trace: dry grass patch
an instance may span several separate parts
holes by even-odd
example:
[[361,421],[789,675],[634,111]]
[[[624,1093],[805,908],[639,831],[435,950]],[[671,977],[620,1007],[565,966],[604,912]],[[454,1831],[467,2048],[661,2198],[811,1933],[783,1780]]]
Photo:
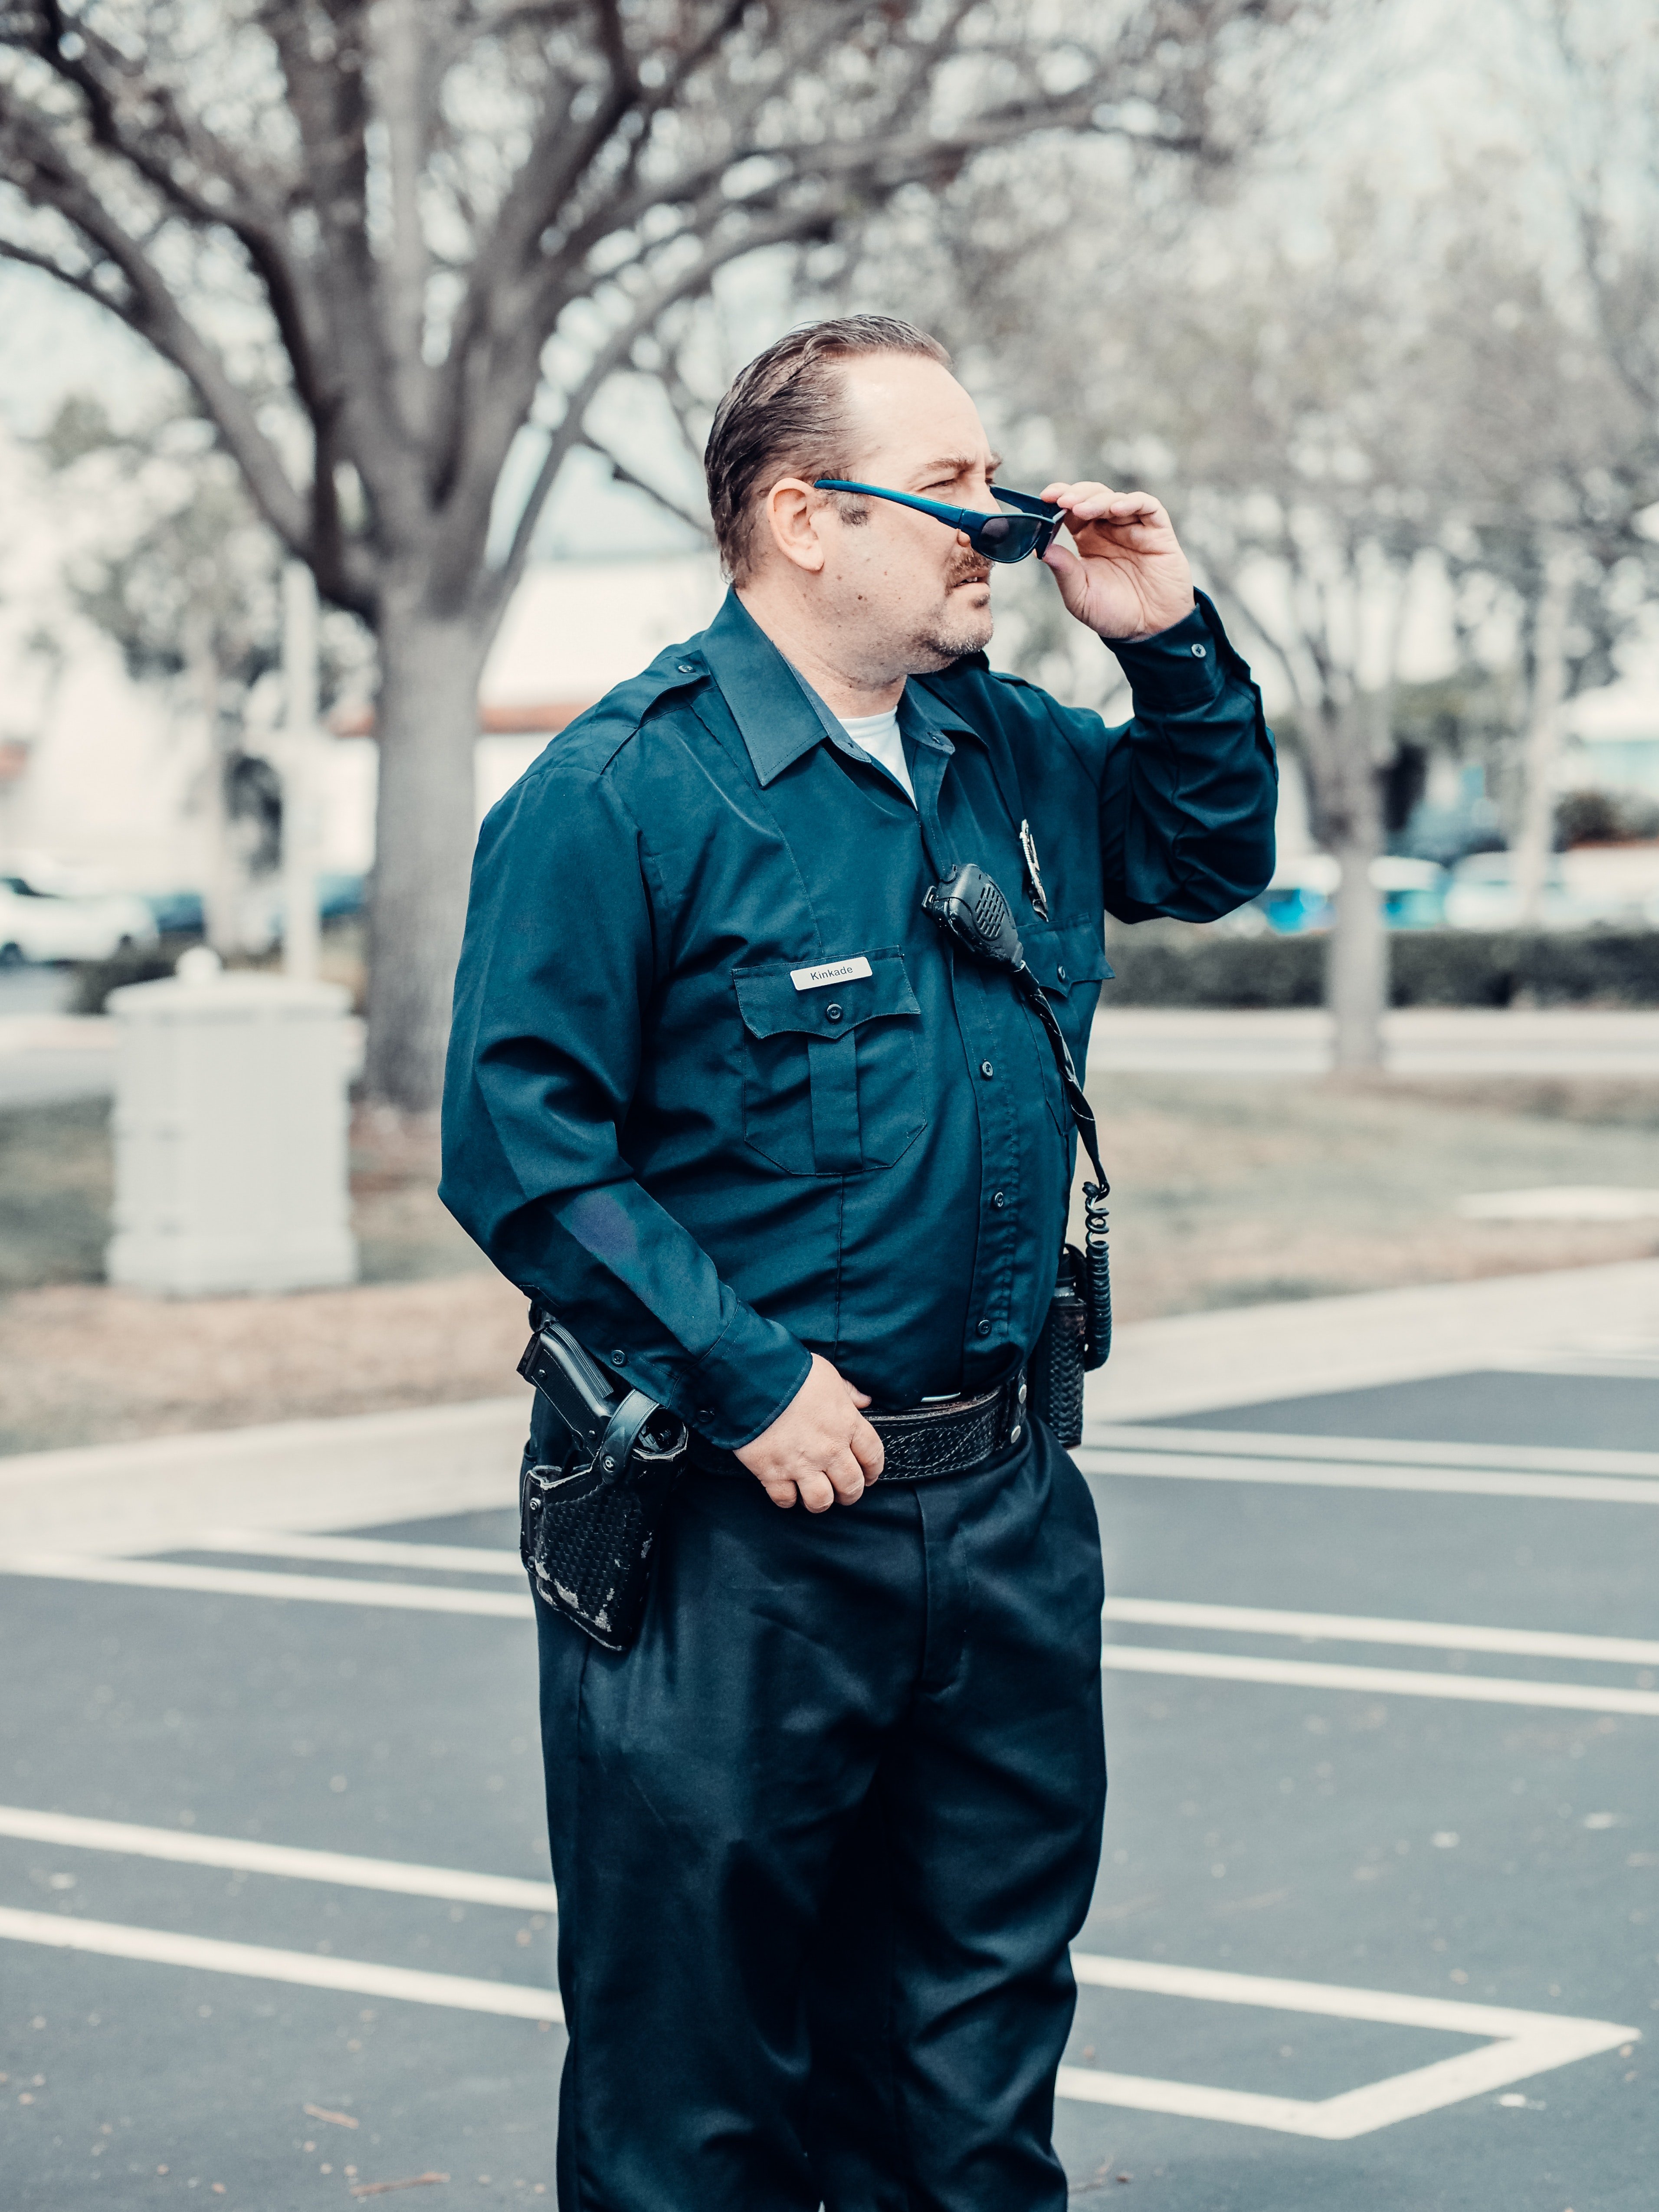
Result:
[[[1367,1084],[1111,1074],[1097,1067],[1092,1084],[1112,1180],[1115,1302],[1124,1320],[1218,1306],[1645,1257],[1659,1250],[1659,1224],[1509,1224],[1459,1218],[1457,1198],[1476,1191],[1553,1184],[1659,1185],[1659,1085],[1562,1080]],[[359,1117],[353,1140],[354,1212],[366,1279],[357,1289],[279,1297],[161,1302],[112,1291],[97,1281],[111,1193],[106,1109],[90,1103],[0,1115],[0,1449],[4,1451],[461,1400],[507,1391],[526,1328],[523,1301],[487,1265],[435,1199],[436,1151],[432,1131]]]

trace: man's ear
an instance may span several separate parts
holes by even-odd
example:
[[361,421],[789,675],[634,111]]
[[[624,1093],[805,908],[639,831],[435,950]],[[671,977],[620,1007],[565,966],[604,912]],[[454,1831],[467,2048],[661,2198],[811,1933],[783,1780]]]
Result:
[[819,522],[831,503],[802,479],[787,477],[778,481],[766,495],[764,513],[773,545],[787,560],[804,572],[821,574],[827,562],[827,550],[819,534]]

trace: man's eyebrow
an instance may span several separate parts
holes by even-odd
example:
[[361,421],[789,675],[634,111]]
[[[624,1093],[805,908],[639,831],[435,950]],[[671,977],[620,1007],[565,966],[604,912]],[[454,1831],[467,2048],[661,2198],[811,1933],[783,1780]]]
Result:
[[[976,454],[957,454],[936,458],[921,465],[916,472],[919,479],[943,475],[959,476],[972,471],[980,465],[981,457]],[[1002,455],[993,453],[985,463],[988,476],[994,475],[1002,464]]]

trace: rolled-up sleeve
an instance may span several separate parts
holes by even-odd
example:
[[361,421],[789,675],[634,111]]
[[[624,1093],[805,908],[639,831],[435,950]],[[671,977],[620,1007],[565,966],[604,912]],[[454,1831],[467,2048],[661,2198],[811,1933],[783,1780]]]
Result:
[[638,831],[606,778],[586,763],[560,764],[556,753],[534,768],[489,815],[479,838],[458,975],[444,1097],[442,1201],[496,1266],[530,1297],[542,1298],[600,1358],[727,1449],[750,1442],[787,1406],[808,1373],[810,1358],[796,1337],[740,1300],[697,1243],[637,1182],[621,1145],[641,1063],[643,1014],[653,990],[658,927],[641,864]]
[[1193,613],[1176,626],[1144,642],[1112,647],[1132,688],[1133,714],[1130,723],[1110,732],[1100,787],[1100,819],[1106,906],[1118,919],[1131,921],[1163,915],[1197,922],[1216,920],[1261,893],[1273,871],[1277,770],[1273,739],[1249,668],[1231,647],[1211,600],[1200,592]]

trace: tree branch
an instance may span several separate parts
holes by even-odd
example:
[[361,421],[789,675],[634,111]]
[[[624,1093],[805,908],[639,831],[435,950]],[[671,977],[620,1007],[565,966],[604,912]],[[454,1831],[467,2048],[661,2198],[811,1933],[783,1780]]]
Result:
[[576,444],[588,441],[582,418],[603,384],[626,362],[635,344],[650,331],[667,308],[704,290],[721,265],[745,253],[822,229],[827,219],[822,210],[797,210],[777,218],[769,228],[718,245],[708,244],[695,263],[641,301],[629,319],[602,346],[568,400],[563,421],[550,433],[548,449],[518,522],[509,550],[501,566],[483,580],[490,605],[503,605],[522,574],[539,516],[563,460]]
[[671,496],[661,486],[638,475],[631,467],[588,431],[585,431],[576,444],[586,447],[608,466],[614,480],[640,490],[672,517],[696,531],[707,542],[713,543],[713,533],[707,510],[700,514]]
[[40,118],[14,105],[9,113],[0,108],[0,165],[34,202],[58,213],[100,258],[112,265],[128,288],[125,301],[91,291],[175,366],[186,379],[240,465],[268,522],[291,550],[304,558],[308,532],[305,502],[289,477],[276,448],[259,427],[252,403],[234,380],[216,349],[187,319],[145,247],[109,211]]
[[[225,229],[240,243],[266,292],[302,405],[315,421],[329,404],[314,355],[319,333],[314,301],[307,300],[301,272],[287,251],[278,205],[257,193],[244,167],[223,140],[185,111],[171,88],[153,76],[141,79],[144,100],[137,127],[130,127],[111,82],[137,76],[135,64],[82,19],[68,19],[58,0],[40,0],[39,29],[21,42],[79,97],[93,143],[131,168],[179,216],[198,230]],[[226,198],[218,198],[190,182],[157,149],[170,143],[191,166],[226,185]],[[70,49],[70,33],[80,45]]]

